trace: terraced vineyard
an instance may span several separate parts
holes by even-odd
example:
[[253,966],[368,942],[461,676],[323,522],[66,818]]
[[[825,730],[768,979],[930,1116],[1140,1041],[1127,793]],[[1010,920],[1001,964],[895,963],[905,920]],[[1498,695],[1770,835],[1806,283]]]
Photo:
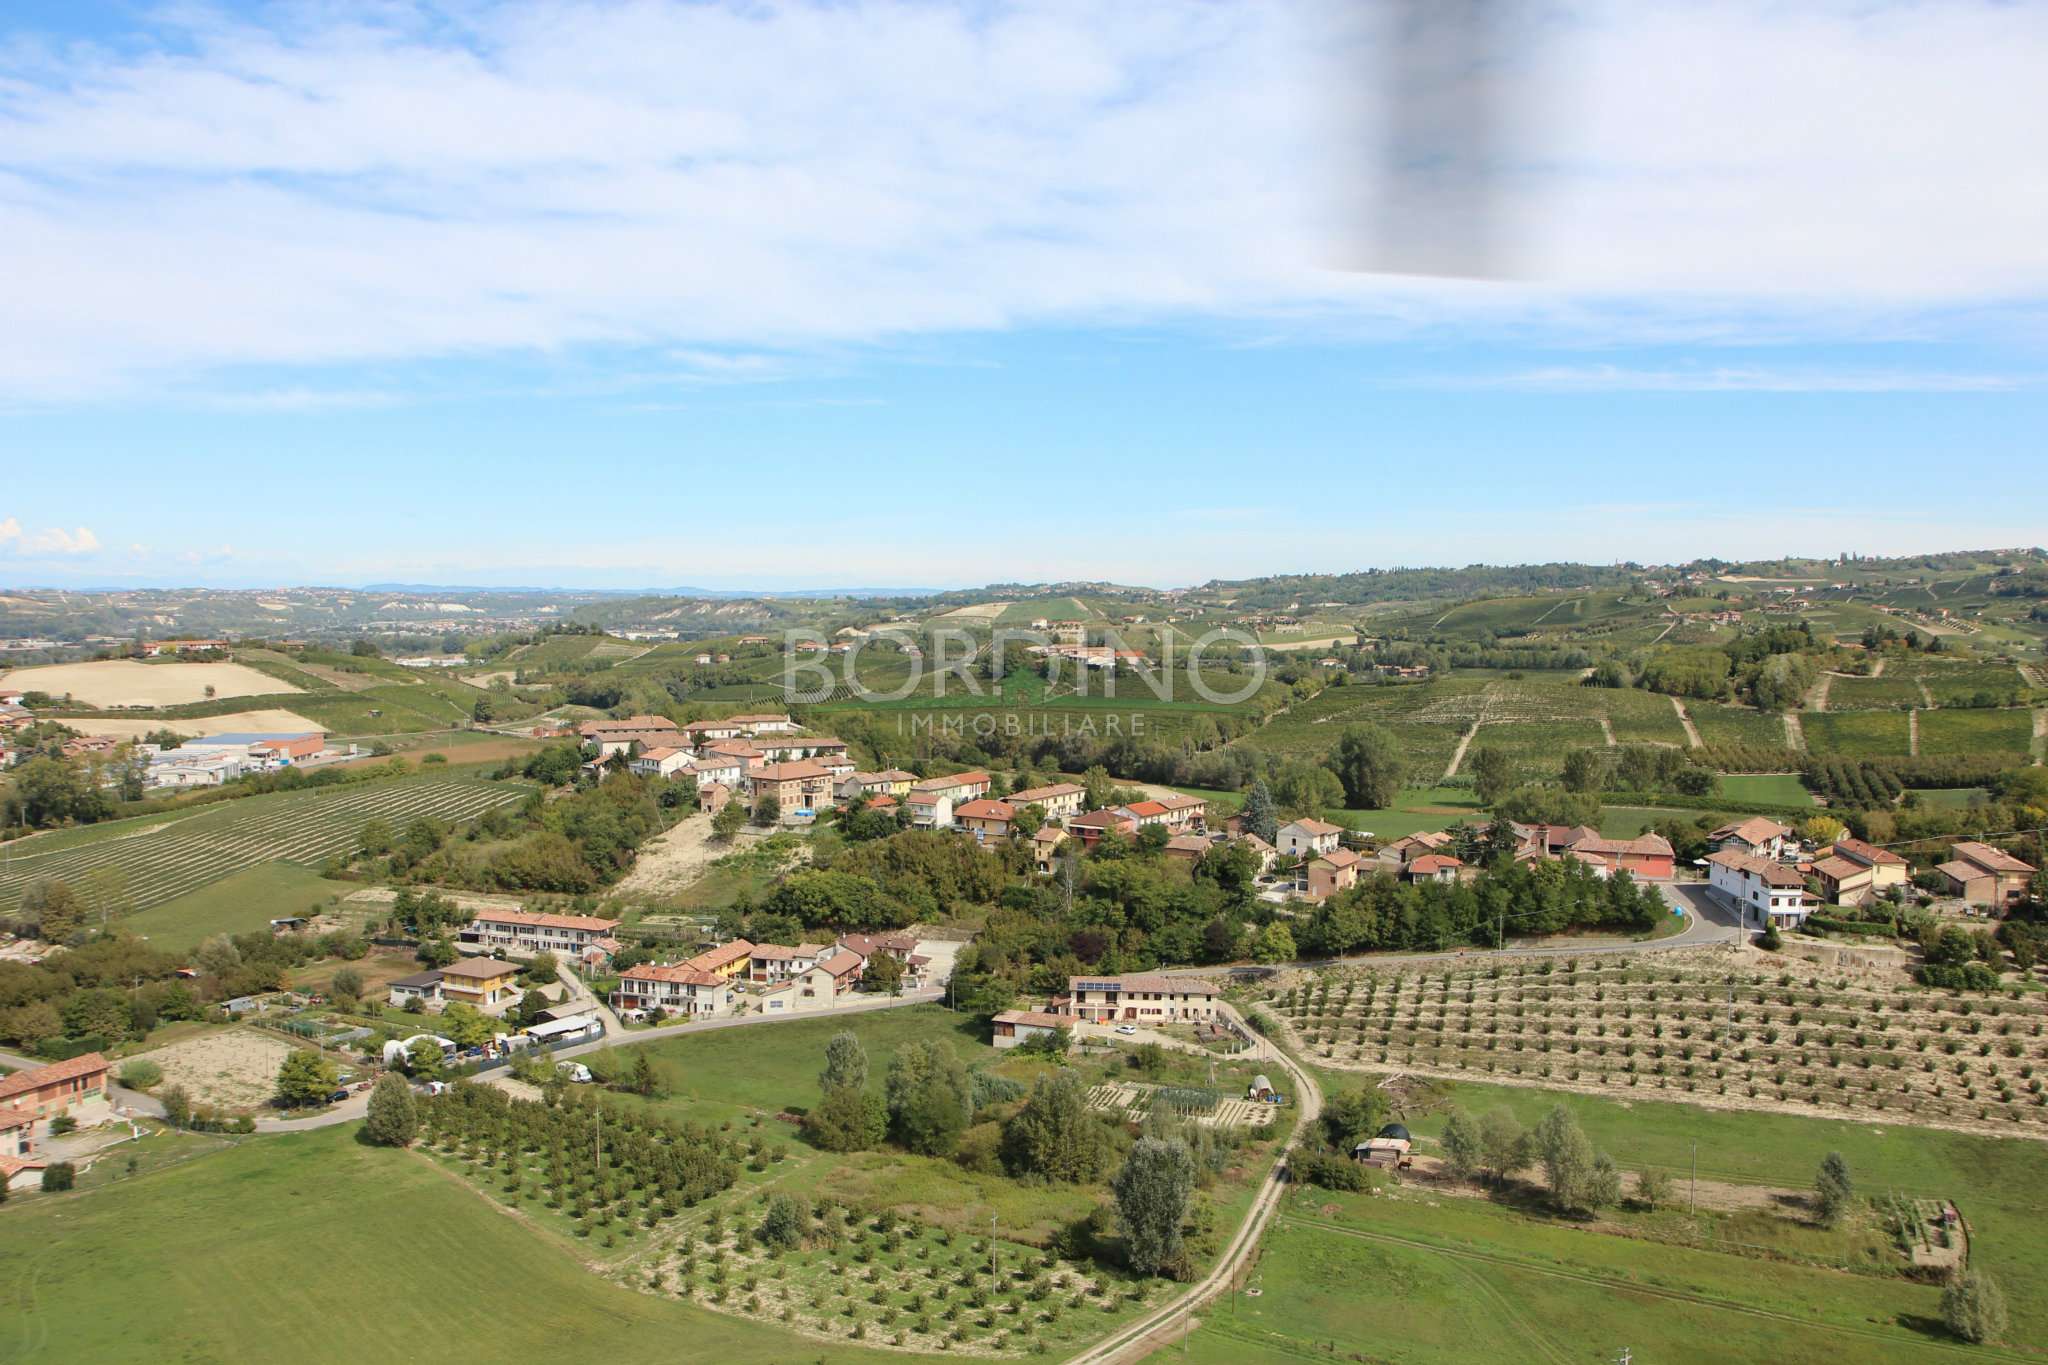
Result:
[[1909,986],[1875,988],[1834,976],[1718,964],[1677,968],[1569,959],[1477,970],[1331,972],[1269,987],[1263,999],[1312,1061],[1324,1068],[1397,1071],[1503,1080],[1722,1106],[1896,1115],[1909,1121],[2015,1125],[2036,1136],[2048,1130],[2048,1005],[2033,997],[1966,998]]
[[281,861],[313,866],[352,847],[365,822],[380,817],[398,831],[421,816],[455,823],[475,818],[491,808],[523,800],[531,789],[521,784],[414,778],[317,791],[255,797],[210,806],[195,814],[152,825],[129,822],[82,842],[74,837],[48,852],[10,850],[0,871],[0,910],[14,910],[29,883],[46,878],[77,885],[97,868],[114,867],[126,874],[129,898],[136,910],[152,907],[259,864]]

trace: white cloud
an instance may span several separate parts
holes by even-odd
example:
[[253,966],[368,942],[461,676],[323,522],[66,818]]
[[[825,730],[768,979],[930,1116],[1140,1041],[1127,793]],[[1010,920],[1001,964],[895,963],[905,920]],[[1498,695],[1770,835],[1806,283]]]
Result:
[[10,516],[0,521],[0,550],[19,556],[74,556],[94,553],[102,547],[97,535],[89,528],[82,526],[69,530],[62,527],[51,527],[33,531],[25,530],[18,518]]
[[1347,43],[1325,1],[1041,0],[1025,7],[550,1],[510,8],[419,3],[276,8],[255,24],[181,6],[157,13],[155,31],[113,46],[0,44],[0,239],[8,243],[9,287],[0,293],[0,394],[65,396],[165,382],[216,366],[323,364],[607,346],[664,347],[694,381],[772,376],[775,349],[1024,324],[1222,316],[1390,334],[1455,324],[1512,334],[1713,338],[1920,332],[1928,311],[2035,300],[2048,290],[2048,182],[2034,172],[2048,104],[2048,7],[1959,0],[1940,5],[1758,0],[1578,0],[1520,37],[1515,52],[1544,68],[1516,121],[1529,156],[1507,195],[1535,284],[1481,285],[1337,274],[1333,210],[1356,165],[1331,93],[1371,82],[1371,49]]

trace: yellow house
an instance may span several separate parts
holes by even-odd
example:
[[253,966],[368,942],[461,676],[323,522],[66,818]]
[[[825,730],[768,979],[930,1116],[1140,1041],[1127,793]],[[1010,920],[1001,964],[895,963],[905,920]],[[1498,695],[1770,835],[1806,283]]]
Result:
[[741,937],[689,959],[685,965],[729,980],[745,975],[749,970],[754,944]]
[[497,1012],[517,1000],[521,994],[514,984],[519,970],[517,965],[490,958],[470,958],[460,960],[441,969],[443,997],[448,1001],[464,1003],[488,1012]]

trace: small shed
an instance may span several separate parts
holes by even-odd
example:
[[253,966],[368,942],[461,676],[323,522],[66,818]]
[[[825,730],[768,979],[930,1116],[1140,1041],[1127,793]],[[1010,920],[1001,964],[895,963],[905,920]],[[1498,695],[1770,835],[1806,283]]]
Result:
[[1262,1073],[1255,1076],[1249,1088],[1248,1095],[1249,1099],[1260,1101],[1269,1101],[1275,1096],[1276,1092],[1270,1081],[1269,1077]]

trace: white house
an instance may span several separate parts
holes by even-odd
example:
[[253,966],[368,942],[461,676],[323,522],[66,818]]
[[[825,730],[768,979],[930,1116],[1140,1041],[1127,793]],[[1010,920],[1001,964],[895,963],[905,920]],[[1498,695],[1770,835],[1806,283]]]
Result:
[[658,745],[644,750],[629,761],[629,768],[635,775],[645,778],[669,779],[676,776],[691,764],[691,750],[675,745]]
[[1753,914],[1759,927],[1768,923],[1783,928],[1796,928],[1808,915],[1803,879],[1795,869],[1773,859],[1760,857],[1726,847],[1707,858],[1710,887],[1738,905],[1747,927]]
[[921,829],[950,829],[954,823],[954,800],[949,794],[927,791],[913,791],[902,799],[909,812],[912,826]]
[[1277,831],[1275,847],[1281,856],[1293,858],[1306,858],[1330,852],[1337,848],[1342,831],[1342,827],[1316,819],[1304,818],[1281,826]]

